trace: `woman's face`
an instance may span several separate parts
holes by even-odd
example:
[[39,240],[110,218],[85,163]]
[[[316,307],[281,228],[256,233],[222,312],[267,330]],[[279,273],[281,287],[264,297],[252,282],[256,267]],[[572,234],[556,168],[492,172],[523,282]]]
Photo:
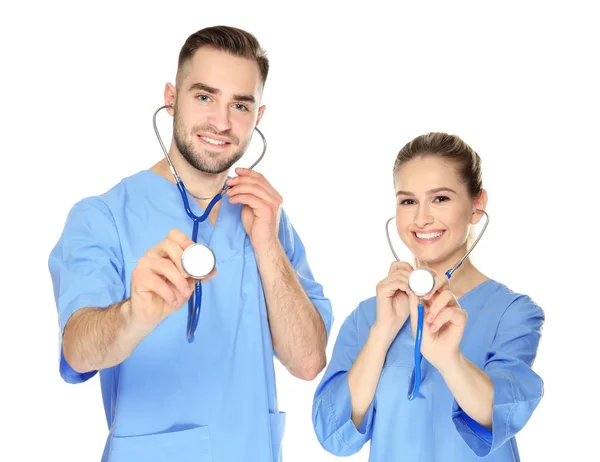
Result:
[[395,179],[397,205],[396,212],[397,232],[404,243],[411,251],[417,260],[429,266],[451,261],[448,268],[452,267],[466,252],[466,246],[470,225],[478,222],[482,215],[474,213],[474,208],[485,208],[485,191],[475,201],[471,198],[465,185],[461,179],[453,162],[436,155],[428,155],[411,159],[399,167]]

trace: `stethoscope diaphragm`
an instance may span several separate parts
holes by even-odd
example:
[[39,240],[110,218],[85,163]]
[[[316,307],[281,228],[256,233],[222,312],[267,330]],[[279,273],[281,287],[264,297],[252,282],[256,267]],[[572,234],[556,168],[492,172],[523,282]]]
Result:
[[214,254],[210,248],[203,244],[195,243],[186,248],[182,255],[182,266],[185,272],[191,277],[198,280],[206,277],[214,270],[216,261]]

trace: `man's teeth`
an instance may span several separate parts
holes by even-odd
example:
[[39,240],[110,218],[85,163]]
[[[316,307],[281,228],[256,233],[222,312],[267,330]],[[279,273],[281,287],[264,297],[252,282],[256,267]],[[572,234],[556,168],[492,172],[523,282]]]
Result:
[[201,140],[202,139],[205,141],[215,145],[222,145],[226,144],[226,141],[214,140],[214,139],[203,136],[201,136]]
[[416,236],[420,239],[428,240],[429,239],[434,239],[439,237],[444,233],[442,232],[439,232],[435,233],[416,233]]

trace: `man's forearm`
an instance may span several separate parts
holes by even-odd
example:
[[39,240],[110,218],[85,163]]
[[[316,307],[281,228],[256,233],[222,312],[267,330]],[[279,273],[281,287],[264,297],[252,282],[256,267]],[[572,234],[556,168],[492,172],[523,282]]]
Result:
[[266,248],[256,252],[258,266],[265,292],[270,327],[274,350],[282,363],[294,376],[307,380],[312,380],[325,367],[326,330],[320,314],[307,295],[302,286],[293,267],[278,240]]
[[65,359],[75,371],[82,373],[104,369],[117,365],[126,359],[150,330],[136,325],[131,321],[131,306],[128,298],[122,302],[106,308],[84,308],[74,313],[66,324],[63,339],[63,348]]

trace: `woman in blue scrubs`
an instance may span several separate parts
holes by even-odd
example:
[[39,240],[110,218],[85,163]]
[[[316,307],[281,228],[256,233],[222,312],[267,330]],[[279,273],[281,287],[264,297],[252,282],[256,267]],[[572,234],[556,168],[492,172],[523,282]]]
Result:
[[[473,226],[480,221],[487,202],[487,194],[482,185],[481,163],[478,154],[459,137],[442,133],[430,133],[413,139],[400,150],[394,166],[394,182],[397,200],[396,221],[398,235],[414,255],[414,262],[394,262],[376,289],[376,296],[362,301],[341,326],[331,360],[314,396],[313,423],[320,444],[333,455],[346,456],[356,453],[370,440],[370,461],[428,462],[433,461],[519,461],[515,436],[525,425],[543,396],[543,381],[532,369],[544,321],[544,312],[529,296],[515,292],[484,274],[468,258],[449,281],[445,273],[465,255],[473,237]],[[421,350],[423,355],[420,391],[413,401],[408,399],[414,364],[414,352],[418,299],[407,287],[408,276],[415,267],[427,267],[436,274],[435,291],[425,299],[425,318]]]

